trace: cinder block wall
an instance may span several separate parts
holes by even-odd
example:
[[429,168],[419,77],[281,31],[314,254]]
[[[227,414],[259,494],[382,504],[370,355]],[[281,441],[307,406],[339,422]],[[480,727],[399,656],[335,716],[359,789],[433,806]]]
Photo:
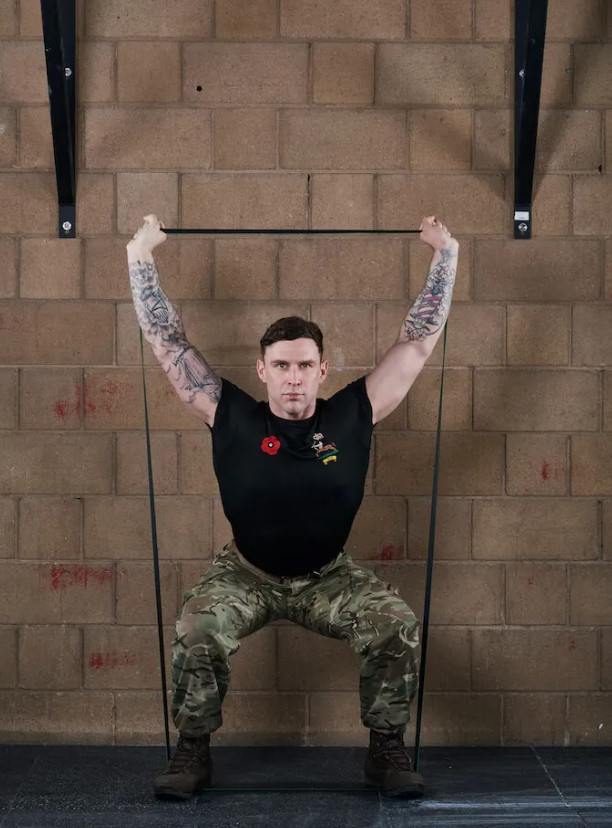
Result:
[[[149,531],[138,332],[128,287],[125,244],[148,210],[172,226],[370,228],[416,227],[421,214],[438,213],[462,241],[461,259],[450,323],[438,541],[424,733],[424,744],[610,744],[612,702],[612,281],[611,255],[612,13],[604,0],[550,0],[532,242],[512,241],[513,15],[509,0],[92,0],[80,7],[78,240],[57,240],[55,183],[39,4],[34,0],[4,0],[0,5],[0,607],[0,737],[3,741],[156,742],[163,740]],[[369,370],[395,338],[401,320],[424,280],[429,255],[418,241],[404,237],[254,238],[169,239],[157,255],[162,284],[181,309],[189,336],[223,375],[257,393],[254,365],[259,335],[270,320],[294,311],[319,321],[327,335],[331,391]],[[357,660],[346,646],[280,622],[243,641],[217,741],[243,743],[363,744],[366,734],[359,721]],[[352,555],[395,584],[421,613],[440,354],[438,349],[402,407],[377,427],[366,497],[348,546]],[[212,473],[209,435],[179,404],[150,352],[146,352],[168,643],[183,589],[191,586],[229,535]]]

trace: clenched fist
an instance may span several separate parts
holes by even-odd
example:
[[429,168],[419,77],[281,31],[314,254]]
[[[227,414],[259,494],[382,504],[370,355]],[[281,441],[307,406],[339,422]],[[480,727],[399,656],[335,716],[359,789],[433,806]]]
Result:
[[128,250],[137,251],[147,254],[152,252],[157,246],[165,241],[168,236],[162,231],[165,226],[154,214],[150,214],[144,217],[144,224],[134,235],[132,239],[126,246]]
[[420,239],[427,244],[431,246],[434,250],[451,247],[458,247],[458,241],[451,236],[450,231],[434,216],[423,217],[420,227]]

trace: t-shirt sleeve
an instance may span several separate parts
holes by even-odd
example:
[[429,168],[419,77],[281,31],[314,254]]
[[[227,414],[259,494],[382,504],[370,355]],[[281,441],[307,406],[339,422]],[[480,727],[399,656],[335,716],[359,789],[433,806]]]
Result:
[[343,416],[354,420],[358,438],[369,447],[374,426],[372,422],[373,413],[372,406],[366,388],[365,375],[357,380],[344,387],[329,398],[328,403],[338,409]]
[[231,439],[234,432],[244,422],[245,418],[257,405],[256,401],[248,394],[225,378],[221,378],[222,382],[221,395],[217,407],[213,424],[210,428],[214,442],[221,444],[225,443]]

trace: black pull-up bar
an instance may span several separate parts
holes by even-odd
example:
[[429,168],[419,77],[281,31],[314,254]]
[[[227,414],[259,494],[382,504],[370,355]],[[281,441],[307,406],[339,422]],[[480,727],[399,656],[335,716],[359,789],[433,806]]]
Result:
[[[76,25],[76,0],[41,0],[42,21],[47,65],[48,86],[58,194],[59,238],[72,238],[76,236],[75,218],[76,210]],[[547,10],[547,0],[515,0],[515,148],[514,157],[515,191],[514,220],[515,238],[531,238],[531,208],[534,167]],[[218,235],[227,234],[363,234],[417,233],[417,230],[240,230],[168,229],[167,233],[202,234]]]
[[268,234],[276,235],[281,234],[285,235],[292,234],[296,235],[313,234],[320,234],[324,235],[333,234],[416,234],[422,232],[418,229],[377,230],[339,229],[227,229],[189,228],[187,229],[175,228],[162,228],[164,233],[169,234],[191,234],[214,235],[228,235],[251,234],[261,235]]

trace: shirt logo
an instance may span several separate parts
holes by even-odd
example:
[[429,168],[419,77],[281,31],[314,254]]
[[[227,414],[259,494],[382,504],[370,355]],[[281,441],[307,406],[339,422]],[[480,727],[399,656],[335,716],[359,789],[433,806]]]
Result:
[[336,462],[337,456],[339,452],[334,442],[324,442],[325,439],[322,433],[315,433],[313,436],[313,444],[311,448],[314,450],[318,459],[322,460],[323,464],[326,465],[331,462]]

